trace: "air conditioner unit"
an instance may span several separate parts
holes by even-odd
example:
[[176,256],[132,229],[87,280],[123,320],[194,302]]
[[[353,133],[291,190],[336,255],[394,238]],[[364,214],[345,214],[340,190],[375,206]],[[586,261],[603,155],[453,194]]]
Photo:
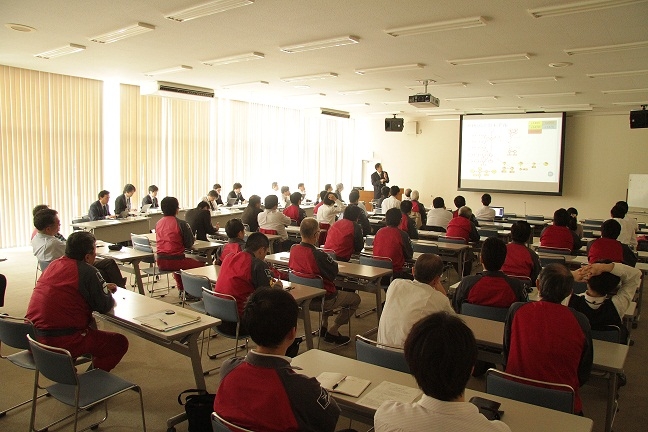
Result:
[[344,118],[350,118],[350,113],[345,111],[336,110],[327,108],[321,108],[321,113],[322,115],[326,115]]
[[204,101],[209,100],[214,98],[214,90],[212,89],[162,81],[154,81],[143,84],[140,89],[142,95],[155,95],[165,97],[178,98],[191,100]]

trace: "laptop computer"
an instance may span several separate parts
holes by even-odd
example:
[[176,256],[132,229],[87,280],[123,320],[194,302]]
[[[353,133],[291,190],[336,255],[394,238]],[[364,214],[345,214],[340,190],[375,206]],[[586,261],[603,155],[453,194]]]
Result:
[[236,204],[238,200],[238,198],[228,198],[227,202],[227,206],[232,206]]
[[144,204],[141,209],[141,213],[148,213],[151,206],[151,204]]
[[504,215],[504,207],[491,207],[494,211],[495,209],[495,219],[502,219]]

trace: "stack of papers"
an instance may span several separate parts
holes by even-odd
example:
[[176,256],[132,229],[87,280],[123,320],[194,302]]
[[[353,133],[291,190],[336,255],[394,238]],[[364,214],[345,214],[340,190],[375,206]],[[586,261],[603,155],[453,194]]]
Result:
[[200,321],[200,316],[181,312],[163,310],[146,316],[135,317],[134,320],[141,322],[143,326],[149,327],[164,332],[169,331]]
[[388,400],[406,403],[411,403],[418,399],[423,393],[417,388],[410,387],[393,383],[387,381],[383,381],[358,401],[358,404],[376,410],[384,402]]

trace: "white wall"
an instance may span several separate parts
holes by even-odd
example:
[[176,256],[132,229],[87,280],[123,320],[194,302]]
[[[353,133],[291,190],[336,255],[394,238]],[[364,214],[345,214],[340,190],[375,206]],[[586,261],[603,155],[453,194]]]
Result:
[[[505,207],[506,212],[524,214],[526,201],[526,213],[552,215],[557,208],[573,206],[579,210],[579,218],[607,218],[612,205],[619,200],[625,200],[629,173],[648,173],[648,129],[629,129],[629,114],[609,115],[588,115],[567,116],[563,196],[548,196],[492,193],[493,201],[492,205]],[[406,188],[419,189],[423,204],[431,204],[432,196],[442,196],[448,208],[453,207],[452,200],[458,194],[465,196],[468,205],[474,209],[480,207],[480,193],[457,190],[458,147],[459,139],[459,120],[445,120],[423,119],[419,123],[422,133],[417,136],[384,131],[384,119],[356,119],[357,142],[366,154],[373,154],[375,161],[381,163],[390,176],[391,184]],[[370,186],[368,178],[363,181]],[[638,216],[640,221],[647,216]]]

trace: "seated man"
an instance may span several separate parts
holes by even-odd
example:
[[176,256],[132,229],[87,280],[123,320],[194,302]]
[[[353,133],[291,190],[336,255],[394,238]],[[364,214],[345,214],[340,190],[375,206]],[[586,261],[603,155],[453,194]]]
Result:
[[534,285],[541,270],[541,265],[537,253],[526,245],[531,235],[531,228],[528,222],[524,221],[516,221],[511,228],[511,236],[512,240],[507,246],[506,259],[502,267],[502,271],[508,275],[522,276],[529,277]]
[[453,300],[453,305],[456,312],[460,313],[462,303],[467,302],[472,304],[502,308],[507,308],[515,302],[528,302],[527,286],[520,280],[505,275],[501,270],[507,254],[506,244],[500,239],[496,237],[489,237],[483,243],[480,256],[480,260],[484,269],[484,273],[464,277],[457,288]]
[[216,200],[215,200],[217,205],[224,205],[221,194],[221,190],[222,188],[220,184],[216,183],[215,183],[212,188],[217,194]]
[[413,190],[411,193],[412,210],[412,214],[415,221],[416,228],[419,228],[423,226],[427,225],[427,211],[424,205],[419,200],[420,196],[419,191]]
[[582,403],[578,388],[585,383],[589,377],[593,361],[593,350],[590,326],[586,316],[560,303],[571,293],[574,280],[572,273],[562,264],[554,263],[544,267],[539,276],[537,282],[540,297],[540,301],[512,304],[505,324],[504,345],[504,360],[506,372],[532,379],[570,385],[575,392],[574,414],[582,414]]
[[441,197],[437,197],[433,199],[433,208],[428,212],[427,217],[427,221],[426,226],[431,227],[440,227],[446,230],[448,224],[452,219],[452,212],[448,211],[445,206],[444,199]]
[[304,183],[300,182],[297,187],[298,191],[299,192],[300,192],[302,196],[302,200],[307,203],[311,202],[312,200],[309,199],[306,192]]
[[299,226],[302,220],[306,217],[306,213],[304,209],[300,208],[300,204],[303,198],[301,192],[295,192],[290,195],[290,205],[283,210],[283,214],[291,219],[291,224]]
[[438,255],[425,253],[418,258],[412,270],[414,281],[402,279],[396,279],[392,281],[387,291],[386,299],[380,319],[377,337],[378,343],[390,345],[396,347],[402,347],[413,325],[421,319],[433,313],[443,311],[454,314],[445,289],[441,283],[441,277],[443,270],[443,262]]
[[458,217],[454,217],[448,224],[446,231],[446,235],[450,237],[463,238],[467,243],[480,241],[480,237],[475,225],[472,221],[473,216],[472,211],[469,207],[463,206],[458,211]]
[[560,248],[569,249],[573,254],[582,247],[582,243],[576,232],[569,229],[568,225],[571,217],[565,208],[560,208],[554,212],[553,224],[543,229],[540,238],[540,242],[541,246],[546,247]]
[[587,289],[585,293],[575,295],[571,295],[568,306],[585,315],[588,319],[593,330],[603,330],[606,326],[613,325],[618,326],[622,333],[622,343],[627,343],[627,329],[623,324],[622,319],[635,294],[641,283],[642,272],[638,269],[619,263],[613,263],[608,261],[591,264],[573,273],[576,280],[585,279],[587,283]]
[[291,195],[289,186],[282,186],[280,190],[280,195],[279,200],[280,206],[284,208],[289,206],[291,204],[290,197]]
[[[382,205],[385,200],[390,197],[390,188],[387,186],[383,186],[380,191],[380,197],[377,202],[376,207],[381,208],[382,210]],[[385,213],[387,209],[383,209],[382,212]]]
[[124,217],[128,215],[132,208],[131,203],[131,198],[136,191],[135,185],[130,184],[126,184],[123,190],[123,194],[118,196],[115,201],[115,215],[118,217]]
[[237,182],[233,184],[233,190],[228,193],[228,200],[231,199],[236,199],[238,204],[239,203],[243,203],[245,202],[245,198],[243,196],[241,192],[242,187],[241,183]]
[[390,187],[390,196],[381,202],[381,207],[384,213],[392,208],[400,209],[401,201],[396,197],[400,192],[400,188],[395,185]]
[[255,291],[246,303],[243,316],[243,321],[257,347],[253,349],[243,358],[233,358],[225,361],[220,370],[220,382],[214,402],[214,410],[221,417],[238,426],[257,431],[334,431],[340,411],[334,399],[323,389],[315,378],[309,378],[296,372],[290,365],[290,358],[285,356],[287,348],[293,343],[297,330],[298,306],[293,297],[283,290],[266,288]]
[[[457,209],[452,214],[453,218],[455,218],[459,216],[459,212],[460,208],[466,206],[466,201],[464,197],[460,195],[459,195],[454,198],[454,203]],[[476,218],[474,214],[473,215],[471,211],[470,221],[477,227],[479,226],[479,223]]]
[[98,270],[92,266],[96,256],[95,238],[90,232],[76,231],[69,236],[65,249],[65,256],[52,262],[37,282],[32,294],[25,317],[34,323],[37,340],[45,344],[66,349],[75,358],[85,354],[91,354],[94,367],[107,371],[113,370],[128,350],[128,339],[121,334],[98,330],[91,312],[107,313],[114,305],[112,294],[116,291],[116,286],[105,282]]
[[324,248],[335,252],[337,259],[343,261],[349,261],[353,253],[359,253],[364,247],[364,239],[362,233],[362,229],[357,222],[361,211],[358,206],[349,205],[344,211],[343,218],[338,221],[328,229],[328,231]]
[[90,221],[101,220],[109,218],[114,218],[115,216],[110,213],[108,204],[110,197],[110,192],[106,190],[101,190],[98,195],[98,200],[90,205],[88,212],[88,217]]
[[611,261],[625,264],[634,267],[637,261],[637,257],[628,245],[622,243],[617,240],[621,232],[621,225],[616,219],[609,219],[604,222],[601,227],[601,238],[591,241],[587,246],[588,263],[598,262],[602,260],[611,260]]
[[[265,287],[282,287],[281,281],[273,279],[271,270],[264,261],[266,255],[269,248],[269,241],[263,233],[251,233],[246,241],[245,248],[241,253],[231,254],[225,257],[214,288],[215,292],[231,295],[236,299],[240,319],[243,315],[244,305],[249,296],[257,289]],[[236,322],[224,321],[218,328],[225,333],[235,334],[236,328]],[[249,333],[243,321],[239,330],[242,334]]]
[[353,189],[349,194],[349,206],[357,206],[361,211],[358,217],[358,222],[362,228],[363,236],[371,235],[371,227],[368,219],[368,215],[364,204],[359,202],[360,195],[358,189]]
[[323,224],[327,224],[331,226],[336,222],[336,218],[338,214],[343,213],[346,206],[343,202],[339,200],[333,192],[328,192],[324,197],[322,203],[323,203],[318,210],[317,217],[317,221]]
[[219,197],[218,193],[214,190],[210,190],[204,198],[203,196],[203,202],[207,203],[210,211],[214,211],[218,209],[218,205],[217,200]]
[[191,229],[196,235],[196,239],[199,240],[207,241],[207,235],[212,235],[217,234],[220,228],[219,225],[213,226],[211,222],[211,215],[209,203],[201,200],[195,208],[186,212],[185,219]]
[[155,185],[150,185],[148,189],[148,193],[142,200],[142,206],[146,205],[150,205],[150,208],[155,209],[159,208],[159,204],[158,202],[157,195],[159,188]]
[[228,241],[225,245],[219,246],[216,250],[216,264],[221,265],[224,260],[228,255],[237,253],[241,251],[245,248],[245,231],[243,223],[240,219],[230,219],[225,226],[225,231],[228,237]]
[[[184,253],[185,249],[191,248],[195,240],[191,229],[187,222],[176,218],[179,211],[179,204],[177,198],[168,196],[161,200],[161,208],[164,215],[157,223],[155,228],[156,236],[156,259],[159,269],[165,271],[172,271],[195,268],[204,266],[204,263],[189,257],[186,257]],[[173,274],[180,295],[182,295],[183,287],[181,277],[178,273]]]
[[316,218],[316,216],[320,208],[324,203],[324,199],[327,195],[329,193],[325,191],[321,191],[319,195],[319,199],[315,206],[314,205],[313,213]]
[[401,221],[401,210],[393,208],[387,211],[385,218],[386,226],[379,229],[374,237],[373,252],[373,256],[387,257],[391,259],[393,268],[393,278],[397,278],[412,279],[411,274],[402,270],[406,261],[413,257],[413,250],[410,238],[406,232],[399,229],[398,227]]
[[401,220],[398,228],[406,232],[407,232],[410,239],[418,239],[419,237],[417,228],[414,220],[410,216],[413,206],[411,200],[403,200],[400,204],[401,216]]
[[267,195],[264,202],[265,210],[257,215],[260,230],[276,231],[274,232],[282,238],[276,249],[280,251],[285,251],[289,250],[293,243],[288,237],[286,226],[291,225],[291,219],[278,210],[278,199],[276,195]]
[[259,226],[258,221],[258,215],[263,211],[261,207],[261,197],[257,195],[251,195],[247,206],[244,210],[241,219],[243,223],[249,226],[250,232],[254,232],[258,231]]
[[422,319],[414,325],[405,342],[404,353],[408,366],[418,385],[424,394],[417,402],[409,403],[390,401],[383,402],[375,413],[374,424],[377,432],[461,431],[510,432],[510,428],[502,421],[490,421],[478,411],[477,406],[465,401],[465,390],[478,354],[475,338],[472,332],[462,320],[445,312],[437,312]]
[[636,220],[628,217],[627,214],[628,208],[626,203],[622,201],[616,204],[611,210],[611,217],[621,225],[621,231],[617,239],[620,242],[627,245],[634,250],[638,243],[636,234],[637,226]]
[[[318,222],[314,218],[306,217],[300,226],[301,243],[292,247],[290,253],[289,266],[290,270],[309,275],[318,275],[322,277],[326,292],[323,308],[325,312],[323,318],[322,329],[320,329],[320,338],[325,332],[325,341],[330,343],[345,344],[349,342],[350,338],[339,334],[339,327],[348,323],[350,316],[354,314],[360,303],[361,299],[357,293],[337,290],[334,281],[338,273],[338,264],[327,254],[316,247],[320,231]],[[328,319],[334,310],[338,308],[343,308],[337,316],[333,325],[328,327]],[[311,310],[321,310],[321,297],[312,301],[310,306]]]
[[479,220],[490,221],[494,221],[495,215],[495,210],[489,207],[492,201],[492,198],[490,194],[487,193],[482,195],[481,200],[483,207],[477,210],[475,214],[476,219]]
[[[56,210],[47,208],[37,212],[34,216],[33,223],[37,230],[37,234],[31,240],[34,256],[36,256],[43,271],[42,267],[65,255],[66,245],[66,241],[62,241],[58,238],[61,223]],[[92,264],[101,274],[108,283],[112,283],[122,287],[126,285],[127,278],[123,278],[119,268],[115,261],[111,258],[104,259],[95,259]]]
[[[40,204],[35,206],[32,211],[32,216],[35,216],[40,210],[49,209],[49,206],[44,204]],[[53,234],[54,237],[64,242],[66,241],[65,237],[59,232],[55,233],[57,234]],[[35,226],[33,232],[32,230],[31,238],[32,240],[37,233],[38,233],[38,230]]]

